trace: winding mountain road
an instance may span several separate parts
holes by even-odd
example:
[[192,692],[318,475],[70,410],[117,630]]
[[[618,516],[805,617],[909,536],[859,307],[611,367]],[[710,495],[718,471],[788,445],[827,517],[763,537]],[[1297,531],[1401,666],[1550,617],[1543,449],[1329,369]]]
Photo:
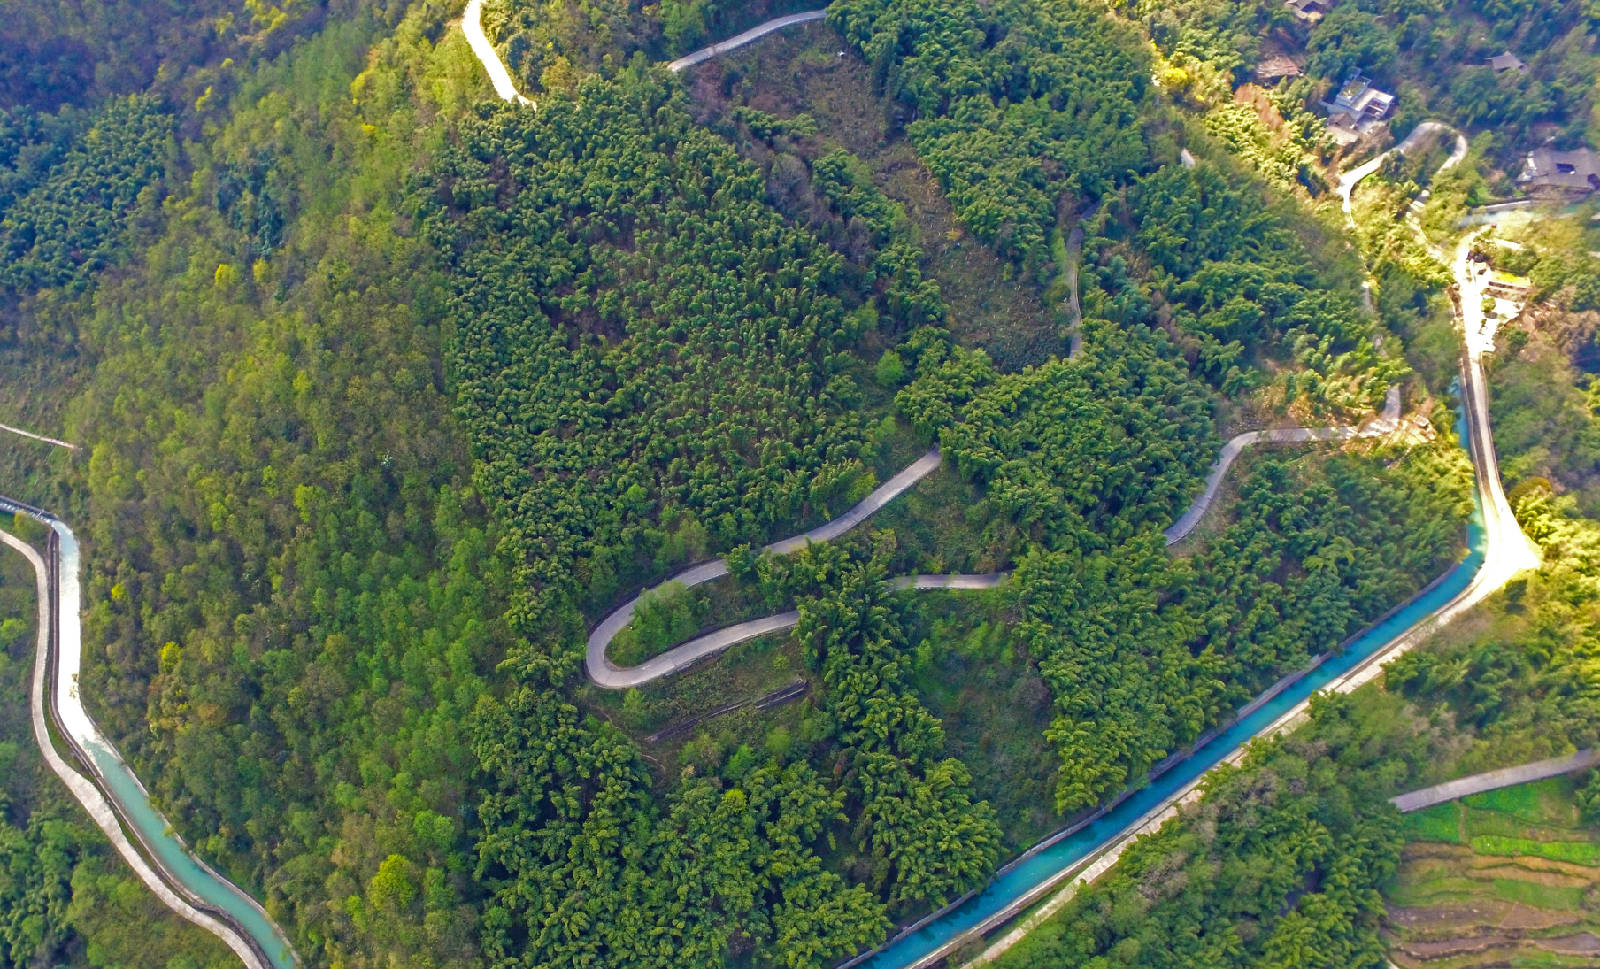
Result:
[[[729,574],[726,560],[718,559],[687,568],[628,601],[601,621],[587,639],[585,666],[590,679],[604,689],[634,688],[685,669],[742,642],[795,626],[799,613],[791,611],[734,624],[688,640],[634,667],[617,666],[606,653],[615,636],[628,625],[641,599],[671,582],[690,588]],[[1231,467],[1247,447],[1258,444],[1284,444],[1341,441],[1386,435],[1398,428],[1401,404],[1399,388],[1390,388],[1383,412],[1359,426],[1278,428],[1241,433],[1226,442],[1207,477],[1203,489],[1180,518],[1163,533],[1168,547],[1189,536],[1211,507]],[[921,456],[843,515],[813,529],[765,546],[761,553],[786,556],[811,544],[831,541],[853,529],[937,469],[943,460],[937,447]],[[889,583],[898,590],[978,591],[994,589],[1006,581],[1009,571],[982,574],[916,575],[892,578]]]
[[1172,546],[1189,535],[1208,511],[1222,485],[1231,466],[1247,447],[1260,443],[1285,444],[1341,441],[1389,434],[1398,428],[1401,408],[1400,392],[1398,386],[1388,390],[1384,409],[1376,418],[1358,426],[1342,426],[1315,428],[1303,427],[1261,430],[1242,433],[1229,440],[1222,449],[1218,461],[1208,475],[1202,493],[1176,522],[1164,532],[1167,544]]
[[[1475,287],[1463,273],[1465,240],[1457,258],[1457,312],[1466,345],[1462,363],[1462,393],[1476,483],[1485,523],[1485,559],[1466,588],[1327,686],[1333,692],[1349,692],[1374,679],[1388,662],[1417,646],[1444,625],[1481,602],[1519,572],[1539,565],[1539,552],[1521,531],[1503,493],[1487,410],[1487,387],[1480,356],[1493,345],[1472,293]],[[929,954],[905,963],[906,969],[929,966],[1008,922],[1033,904],[1055,893],[1040,909],[967,965],[987,963],[1068,901],[1080,886],[1100,877],[1138,836],[1156,830],[1184,804],[1200,796],[1203,773],[1104,842],[1082,860],[1057,871],[970,930],[959,932]],[[605,657],[608,644],[632,617],[637,597],[605,618],[589,636],[585,664],[591,678],[602,687],[619,689],[651,682],[752,637],[794,626],[798,613],[788,612],[732,626],[691,640],[633,668],[618,668]],[[1293,428],[1246,432],[1226,443],[1200,495],[1164,535],[1169,546],[1189,535],[1212,504],[1231,465],[1248,445],[1267,443],[1307,443],[1388,434],[1399,420],[1398,388],[1391,389],[1382,415],[1357,427]],[[939,455],[935,448],[844,516],[819,528],[768,546],[764,551],[779,555],[841,535],[938,467]],[[677,72],[792,24],[821,18],[821,11],[781,18],[669,64]],[[992,589],[1006,580],[1006,572],[980,575],[915,575],[890,580],[899,589]],[[1426,120],[1390,152],[1406,153],[1432,133],[1453,132],[1456,145],[1434,175],[1461,163],[1468,149],[1465,137],[1442,123]],[[1341,175],[1338,186],[1343,211],[1349,216],[1354,187],[1378,169],[1389,151]],[[728,573],[726,563],[720,559],[691,568],[669,579],[691,587]],[[1309,699],[1293,706],[1255,736],[1274,736],[1298,726],[1308,717]],[[475,49],[492,78],[505,70],[487,42]],[[1222,762],[1237,763],[1245,753],[1242,745]],[[941,917],[938,913],[918,925],[930,925]]]
[[[724,558],[692,566],[638,595],[608,615],[591,631],[586,644],[585,667],[590,679],[603,688],[616,690],[637,687],[681,671],[732,646],[797,624],[798,614],[791,611],[734,624],[685,641],[634,667],[618,667],[606,654],[615,636],[628,625],[641,599],[669,582],[692,588],[728,574]],[[1234,461],[1251,445],[1325,442],[1388,434],[1397,426],[1400,404],[1398,389],[1391,389],[1383,414],[1361,425],[1317,428],[1298,427],[1252,431],[1235,436],[1223,448],[1197,499],[1164,534],[1167,545],[1176,544],[1193,531],[1211,506]],[[941,465],[937,447],[923,455],[839,518],[762,548],[763,554],[784,555],[847,533]],[[502,100],[533,104],[517,92],[509,74],[481,27],[482,0],[469,0],[461,26]],[[749,30],[670,62],[667,69],[678,72],[739,48],[786,27],[823,19],[827,11],[815,10],[775,18]],[[891,579],[894,588],[909,590],[988,590],[1003,584],[1009,573],[1000,572],[977,575],[915,575]],[[1435,123],[1426,121],[1397,150],[1408,150]],[[1075,257],[1082,244],[1081,223],[1068,239],[1069,256]],[[1074,327],[1071,356],[1076,356],[1081,345],[1080,327]],[[1383,156],[1367,164],[1375,171]],[[1076,307],[1075,285],[1071,300]],[[1464,157],[1464,140],[1458,153]]]
[[1419,123],[1399,144],[1357,167],[1341,174],[1337,186],[1337,191],[1340,196],[1342,209],[1347,216],[1352,213],[1351,197],[1354,189],[1360,182],[1378,170],[1388,156],[1395,153],[1404,154],[1415,148],[1426,138],[1436,134],[1448,133],[1454,135],[1455,143],[1452,152],[1434,172],[1435,177],[1460,163],[1467,154],[1468,144],[1464,136],[1453,128],[1441,122],[1430,120]]
[[[625,689],[642,685],[683,669],[740,642],[796,625],[798,613],[789,612],[740,623],[687,641],[639,665],[619,668],[605,654],[613,638],[629,623],[640,600],[663,585],[677,582],[688,589],[728,574],[727,561],[720,558],[688,568],[630,600],[603,619],[588,636],[585,666],[592,681],[606,689]],[[848,532],[941,466],[942,456],[936,447],[914,461],[841,516],[812,529],[767,545],[760,551],[765,554],[786,555],[801,550],[809,544],[830,541]]]

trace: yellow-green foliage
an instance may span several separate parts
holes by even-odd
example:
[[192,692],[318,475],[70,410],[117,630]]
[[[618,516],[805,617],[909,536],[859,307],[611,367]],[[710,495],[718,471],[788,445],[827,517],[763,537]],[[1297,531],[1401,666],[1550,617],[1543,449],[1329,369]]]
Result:
[[1405,815],[1401,830],[1409,840],[1437,842],[1456,844],[1462,843],[1460,807],[1456,802],[1447,802]]
[[1600,846],[1590,841],[1551,841],[1495,835],[1475,835],[1468,842],[1472,850],[1480,854],[1517,857],[1530,856],[1589,866],[1600,865]]

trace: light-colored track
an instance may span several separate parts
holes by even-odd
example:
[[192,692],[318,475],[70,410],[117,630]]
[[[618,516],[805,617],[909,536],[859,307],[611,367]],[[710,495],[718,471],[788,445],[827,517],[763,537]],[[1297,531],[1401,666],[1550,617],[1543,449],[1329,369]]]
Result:
[[1401,813],[1408,813],[1475,794],[1576,772],[1600,765],[1600,750],[1586,749],[1568,755],[1470,775],[1396,796],[1389,799]]
[[[684,570],[625,603],[598,624],[587,639],[586,668],[591,679],[605,689],[624,689],[641,685],[684,669],[735,644],[794,625],[798,614],[787,613],[744,622],[698,637],[676,646],[636,667],[617,667],[605,654],[613,638],[629,623],[641,599],[659,586],[674,582],[688,589],[728,574],[727,561],[719,558]],[[761,552],[774,555],[790,555],[812,543],[828,542],[848,532],[938,468],[942,459],[937,447],[918,458],[844,514],[817,527],[766,546]]]
[[826,10],[813,10],[775,18],[723,41],[709,46],[667,63],[668,70],[677,73],[746,45],[771,33],[793,25],[820,20],[826,17]]
[[[634,667],[619,667],[606,656],[611,641],[630,622],[640,599],[670,582],[691,588],[728,574],[727,561],[718,559],[687,568],[629,601],[604,618],[592,631],[587,641],[585,667],[592,681],[606,689],[634,688],[683,670],[737,644],[796,625],[797,613],[789,612],[734,624],[681,643]],[[1226,442],[1206,479],[1205,486],[1178,521],[1163,533],[1168,547],[1188,536],[1209,511],[1233,463],[1251,445],[1327,442],[1386,435],[1398,427],[1401,402],[1398,388],[1390,389],[1383,412],[1359,426],[1285,428],[1244,432]],[[933,448],[840,517],[808,531],[768,545],[761,552],[776,555],[792,554],[810,544],[833,540],[850,531],[940,466],[941,452]],[[999,587],[1008,578],[1008,571],[982,574],[918,575],[895,577],[889,583],[898,590],[984,591]]]
[[[506,102],[525,105],[537,110],[537,103],[519,92],[509,71],[482,28],[482,11],[484,0],[468,0],[460,26],[469,46],[488,76],[497,96]],[[744,46],[772,33],[794,25],[821,20],[826,16],[826,10],[813,10],[777,17],[725,40],[666,63],[667,70],[677,73]]]
[[37,434],[23,429],[8,425],[0,424],[0,432],[6,432],[63,448],[74,451],[78,450],[77,445],[63,440]]
[[462,19],[462,29],[470,48],[485,70],[497,95],[504,101],[526,105],[537,109],[536,103],[518,92],[508,70],[484,32],[481,21],[483,0],[469,0]]
[[1348,217],[1352,212],[1351,198],[1354,188],[1363,180],[1375,172],[1391,153],[1405,154],[1416,147],[1426,138],[1436,134],[1453,134],[1455,141],[1452,152],[1435,172],[1435,177],[1459,164],[1467,154],[1468,144],[1464,136],[1453,128],[1441,122],[1429,120],[1420,123],[1402,142],[1365,163],[1340,175],[1337,187],[1342,209]]

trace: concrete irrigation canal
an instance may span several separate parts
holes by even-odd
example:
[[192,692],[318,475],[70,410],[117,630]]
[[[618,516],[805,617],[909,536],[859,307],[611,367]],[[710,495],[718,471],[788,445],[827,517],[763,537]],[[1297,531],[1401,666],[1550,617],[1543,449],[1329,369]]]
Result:
[[[78,689],[82,658],[80,551],[72,530],[53,515],[17,500],[0,497],[0,512],[31,518],[49,529],[45,554],[7,532],[0,531],[0,541],[26,557],[35,571],[39,595],[39,636],[30,706],[35,737],[46,760],[144,884],[177,914],[221,938],[249,969],[292,969],[298,964],[290,943],[256,901],[196,857],[172,830],[170,824],[151,803],[146,789],[87,713]],[[51,735],[52,730],[64,740],[69,756],[63,757]]]

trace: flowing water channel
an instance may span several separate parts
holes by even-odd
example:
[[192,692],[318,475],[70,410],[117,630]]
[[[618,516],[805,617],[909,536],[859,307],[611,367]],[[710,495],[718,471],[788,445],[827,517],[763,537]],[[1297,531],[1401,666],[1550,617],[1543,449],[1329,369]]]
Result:
[[91,758],[105,789],[120,806],[122,817],[170,876],[203,905],[226,913],[254,942],[275,969],[294,969],[296,963],[292,949],[257,903],[194,856],[151,803],[145,788],[87,715],[76,687],[81,664],[80,557],[78,546],[70,529],[58,521],[49,523],[59,537],[60,565],[58,582],[60,599],[56,705],[64,728]]
[[[1078,831],[999,874],[985,889],[922,927],[890,943],[860,965],[873,969],[908,969],[956,937],[1002,911],[1059,872],[1072,867],[1140,821],[1164,801],[1238,749],[1303,700],[1346,673],[1434,613],[1468,587],[1484,560],[1486,540],[1480,496],[1474,489],[1474,508],[1468,528],[1468,554],[1445,578],[1348,643],[1342,653],[1332,657],[1258,709],[1244,717],[1154,781]],[[1457,430],[1463,443],[1468,439],[1463,420]]]

